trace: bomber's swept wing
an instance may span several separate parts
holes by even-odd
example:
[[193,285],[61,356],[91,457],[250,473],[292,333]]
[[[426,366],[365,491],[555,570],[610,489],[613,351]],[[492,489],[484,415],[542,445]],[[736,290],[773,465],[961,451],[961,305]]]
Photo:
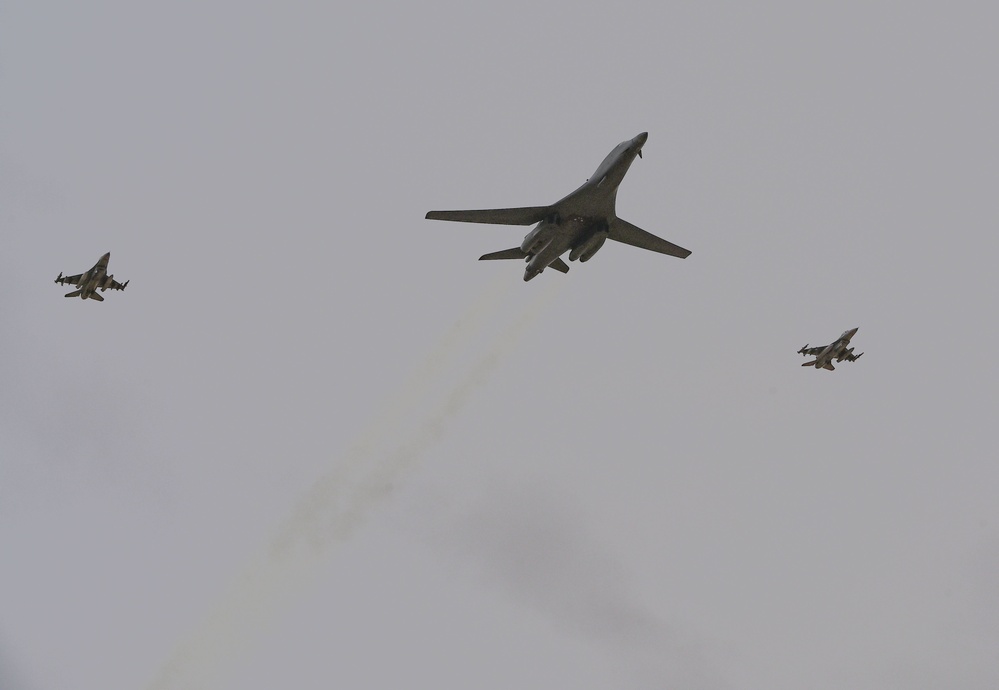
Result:
[[431,211],[426,214],[426,219],[431,219],[464,222],[509,225],[532,225],[540,222],[551,213],[551,207],[531,207],[498,209],[476,210]]
[[690,255],[691,251],[687,250],[650,233],[620,218],[616,218],[609,224],[609,238],[616,241],[652,251],[665,254],[679,258],[685,258]]
[[64,276],[60,273],[55,282],[59,284],[68,284],[73,285],[77,287],[82,287],[82,279],[83,275],[79,274],[72,276]]

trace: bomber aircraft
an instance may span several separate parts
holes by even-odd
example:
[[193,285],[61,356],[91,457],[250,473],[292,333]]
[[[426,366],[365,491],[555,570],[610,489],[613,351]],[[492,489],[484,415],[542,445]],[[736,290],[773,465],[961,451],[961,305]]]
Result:
[[586,182],[571,194],[549,206],[478,210],[431,211],[426,214],[427,219],[510,225],[538,225],[527,234],[519,247],[483,255],[479,260],[522,259],[528,261],[523,280],[529,281],[548,267],[566,274],[570,267],[559,257],[568,250],[570,260],[589,261],[608,239],[680,258],[686,258],[691,252],[654,235],[616,216],[615,204],[618,188],[636,156],[640,157],[649,133],[645,132],[616,146]]
[[97,289],[104,293],[108,288],[116,290],[124,290],[129,281],[122,284],[114,280],[113,275],[107,275],[107,268],[110,257],[110,251],[102,256],[94,266],[84,273],[72,276],[64,277],[61,272],[55,281],[58,284],[70,284],[80,289],[66,294],[65,297],[80,297],[85,300],[89,298],[98,301],[103,301],[104,297],[97,293]]
[[816,356],[815,360],[803,364],[802,366],[813,366],[818,369],[834,370],[833,361],[840,362],[844,360],[851,362],[855,361],[861,357],[863,353],[853,355],[854,347],[848,347],[853,336],[858,332],[859,328],[854,328],[844,332],[835,342],[828,345],[819,347],[811,347],[807,344],[797,352],[806,356]]

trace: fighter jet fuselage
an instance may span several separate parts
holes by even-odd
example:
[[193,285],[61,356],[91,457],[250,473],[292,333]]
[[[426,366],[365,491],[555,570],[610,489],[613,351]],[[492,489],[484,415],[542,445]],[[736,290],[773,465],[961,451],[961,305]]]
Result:
[[110,251],[100,258],[92,268],[81,274],[65,277],[60,273],[55,282],[59,284],[70,284],[76,286],[78,289],[65,295],[65,297],[79,297],[84,300],[89,299],[100,301],[104,299],[97,291],[103,292],[109,289],[124,290],[129,281],[122,284],[115,281],[113,275],[107,274],[107,268],[110,256]]
[[559,257],[569,251],[569,261],[587,262],[610,239],[682,258],[691,253],[616,217],[616,198],[618,188],[636,157],[641,157],[642,148],[648,136],[645,132],[616,146],[586,182],[577,189],[551,206],[469,211],[432,211],[427,214],[428,219],[519,225],[537,225],[524,239],[520,247],[484,255],[479,260],[506,259],[523,259],[527,261],[524,280],[530,280],[549,266],[566,273],[569,267]]
[[813,366],[818,369],[834,370],[833,361],[840,362],[844,360],[852,362],[860,358],[863,353],[853,355],[854,348],[849,346],[853,336],[858,332],[859,328],[854,328],[844,332],[836,341],[828,345],[814,348],[806,345],[797,352],[806,356],[816,356],[815,360],[807,362],[802,365],[808,367]]

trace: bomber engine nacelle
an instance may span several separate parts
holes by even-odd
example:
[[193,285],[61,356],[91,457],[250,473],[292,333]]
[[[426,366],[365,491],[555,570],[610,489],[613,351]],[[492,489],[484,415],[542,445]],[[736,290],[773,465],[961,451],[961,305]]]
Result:
[[574,261],[578,259],[582,262],[588,261],[603,245],[609,235],[607,228],[594,233],[570,252],[569,260]]
[[529,255],[537,254],[540,251],[550,238],[546,237],[541,234],[546,222],[542,222],[531,231],[524,239],[520,247],[522,251]]
[[554,235],[553,228],[559,226],[562,220],[558,213],[553,212],[543,220],[529,233],[525,237],[521,245],[521,250],[530,255],[536,254],[540,252],[542,248],[550,242]]

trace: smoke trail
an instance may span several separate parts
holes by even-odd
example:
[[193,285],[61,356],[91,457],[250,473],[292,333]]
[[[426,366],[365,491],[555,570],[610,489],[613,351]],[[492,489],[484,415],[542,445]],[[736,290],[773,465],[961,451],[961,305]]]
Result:
[[462,342],[473,335],[484,318],[494,312],[496,304],[502,294],[505,281],[501,277],[494,281],[444,335],[438,344],[409,376],[392,399],[386,405],[384,410],[370,422],[364,433],[357,439],[347,453],[348,457],[361,460],[371,452],[382,430],[387,427],[393,427],[406,417],[414,403],[419,401],[439,375],[445,364],[449,362]]
[[539,300],[530,305],[524,312],[497,340],[491,349],[481,357],[409,440],[376,464],[352,497],[339,512],[335,503],[328,500],[328,494],[311,491],[307,499],[313,509],[305,512],[298,511],[282,529],[274,543],[276,553],[304,540],[313,548],[324,549],[331,542],[348,536],[375,503],[390,493],[393,481],[442,438],[448,421],[462,410],[472,393],[484,383],[506,355],[512,351],[519,339],[554,299],[557,284],[552,283]]
[[348,469],[370,460],[374,465],[351,493],[340,468],[320,478],[295,508],[290,518],[282,525],[266,551],[245,570],[219,605],[210,612],[198,630],[175,650],[148,687],[152,690],[161,690],[217,687],[218,667],[237,658],[239,650],[317,575],[324,555],[335,544],[348,538],[363,522],[373,508],[390,494],[394,481],[442,438],[448,422],[461,411],[474,391],[481,386],[556,295],[554,280],[540,299],[528,307],[456,385],[406,442],[381,458],[371,458],[373,445],[381,433],[404,420],[409,401],[418,401],[465,336],[470,334],[478,319],[487,312],[484,307],[496,297],[492,290],[461,318],[403,387],[393,404],[377,418],[347,454],[340,466]]

